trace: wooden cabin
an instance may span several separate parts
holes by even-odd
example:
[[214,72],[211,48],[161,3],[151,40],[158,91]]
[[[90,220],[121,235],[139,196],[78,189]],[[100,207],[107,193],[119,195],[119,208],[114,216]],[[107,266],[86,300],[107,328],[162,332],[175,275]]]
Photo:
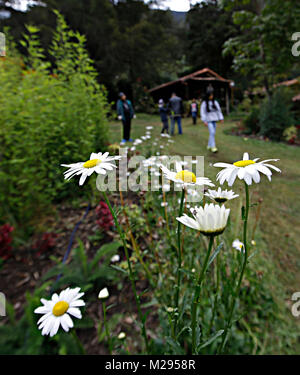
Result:
[[220,103],[220,105],[226,109],[227,114],[229,113],[231,96],[231,92],[234,85],[234,82],[228,79],[222,77],[212,70],[208,68],[204,68],[188,75],[182,77],[176,80],[165,83],[150,89],[149,92],[152,96],[155,102],[158,102],[162,98],[166,103],[174,92],[184,100],[191,100],[194,98],[202,100],[205,95],[208,87],[213,88],[215,97]]

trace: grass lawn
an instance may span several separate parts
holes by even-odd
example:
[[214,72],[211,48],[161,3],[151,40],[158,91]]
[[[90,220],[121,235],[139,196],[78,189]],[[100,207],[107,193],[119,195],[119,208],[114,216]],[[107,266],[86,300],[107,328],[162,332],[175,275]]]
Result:
[[[171,144],[170,150],[171,154],[197,156],[203,155],[205,159],[205,175],[215,181],[216,172],[221,169],[215,168],[210,164],[219,161],[231,163],[242,158],[243,152],[248,151],[251,159],[257,157],[264,159],[277,158],[281,160],[274,164],[282,170],[281,174],[274,172],[271,183],[263,175],[262,182],[251,187],[251,202],[256,203],[262,198],[261,211],[256,235],[264,244],[259,250],[267,266],[270,279],[270,287],[285,311],[295,329],[298,321],[290,314],[290,307],[291,295],[295,292],[300,290],[300,244],[298,240],[300,232],[300,201],[298,197],[300,182],[300,148],[285,144],[245,138],[227,134],[224,132],[234,126],[234,122],[229,116],[223,124],[218,125],[216,141],[219,152],[214,155],[206,150],[208,135],[208,129],[198,119],[198,124],[194,126],[191,118],[183,119],[183,136],[176,135],[172,138],[176,142]],[[158,136],[161,129],[160,116],[138,114],[132,125],[132,137],[137,138],[145,133],[145,127],[150,125],[154,127],[153,134]],[[121,138],[121,122],[111,121],[110,126],[112,142],[119,142]],[[252,224],[257,211],[258,205],[251,207]],[[242,184],[238,183],[232,188],[237,192],[242,192]],[[240,213],[232,210],[232,215]]]

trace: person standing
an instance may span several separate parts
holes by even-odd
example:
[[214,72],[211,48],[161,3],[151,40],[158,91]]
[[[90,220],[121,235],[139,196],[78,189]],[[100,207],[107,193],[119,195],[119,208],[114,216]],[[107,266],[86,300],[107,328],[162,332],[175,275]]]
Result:
[[215,143],[216,124],[219,120],[223,124],[224,118],[219,104],[214,98],[214,93],[208,93],[203,101],[201,105],[201,118],[204,123],[208,128],[209,132],[209,137],[207,149],[213,152],[217,152],[218,150]]
[[170,110],[171,114],[171,135],[174,135],[175,125],[175,121],[177,122],[178,128],[178,133],[182,135],[181,118],[181,117],[183,113],[183,106],[182,99],[175,94],[177,93],[173,93],[169,101],[168,108]]
[[198,111],[198,104],[195,98],[194,99],[193,97],[192,102],[190,105],[190,112],[193,120],[193,124],[196,125],[197,121]]
[[122,91],[119,95],[119,99],[120,98],[117,102],[117,108],[118,120],[122,120],[123,126],[123,138],[121,142],[123,144],[127,142],[128,141],[132,142],[134,140],[130,138],[131,124],[132,117],[133,118],[135,118],[134,110],[131,101],[127,99],[125,94]]
[[159,102],[159,110],[162,123],[163,126],[161,131],[162,135],[166,130],[166,133],[169,133],[169,128],[168,113],[168,109],[164,104],[164,103],[163,99],[160,99]]

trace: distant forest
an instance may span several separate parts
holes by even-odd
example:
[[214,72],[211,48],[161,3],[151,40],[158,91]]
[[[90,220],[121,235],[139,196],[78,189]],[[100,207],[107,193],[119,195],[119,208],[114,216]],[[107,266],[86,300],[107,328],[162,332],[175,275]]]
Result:
[[47,51],[56,23],[56,18],[53,9],[57,9],[65,18],[71,28],[85,35],[88,50],[99,74],[99,81],[106,86],[110,99],[114,99],[120,90],[124,90],[132,97],[136,97],[143,90],[179,77],[205,67],[209,67],[224,77],[233,79],[241,90],[263,85],[269,93],[273,83],[281,79],[292,78],[300,74],[299,59],[291,55],[291,35],[300,29],[300,3],[292,0],[247,0],[243,1],[231,0],[205,0],[194,6],[186,13],[152,9],[151,2],[146,4],[141,0],[44,0],[41,5],[31,6],[27,12],[18,11],[15,6],[16,0],[0,0],[0,31],[8,27],[10,35],[17,41],[21,40],[27,24],[39,26],[43,46]]

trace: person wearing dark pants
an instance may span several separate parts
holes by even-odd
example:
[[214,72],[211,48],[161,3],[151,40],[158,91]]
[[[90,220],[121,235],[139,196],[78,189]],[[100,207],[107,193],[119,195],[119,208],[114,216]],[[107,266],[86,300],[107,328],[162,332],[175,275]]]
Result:
[[195,126],[197,122],[198,110],[198,104],[195,98],[194,99],[193,97],[192,102],[190,106],[190,110],[193,121],[193,123]]
[[169,133],[169,129],[168,114],[168,109],[164,104],[164,103],[163,99],[160,99],[159,102],[159,110],[161,119],[163,126],[161,131],[162,135],[166,130],[166,133]]
[[182,99],[179,97],[174,93],[173,93],[169,101],[168,108],[170,110],[171,114],[171,135],[174,135],[175,125],[175,121],[177,122],[178,126],[178,133],[182,135],[181,118],[181,117],[183,113],[183,106]]
[[132,142],[133,141],[130,137],[131,126],[131,122],[132,118],[135,118],[134,110],[131,101],[127,99],[125,94],[122,91],[119,95],[120,98],[117,103],[117,108],[118,120],[122,120],[123,126],[123,138],[121,143],[125,143],[128,141]]

